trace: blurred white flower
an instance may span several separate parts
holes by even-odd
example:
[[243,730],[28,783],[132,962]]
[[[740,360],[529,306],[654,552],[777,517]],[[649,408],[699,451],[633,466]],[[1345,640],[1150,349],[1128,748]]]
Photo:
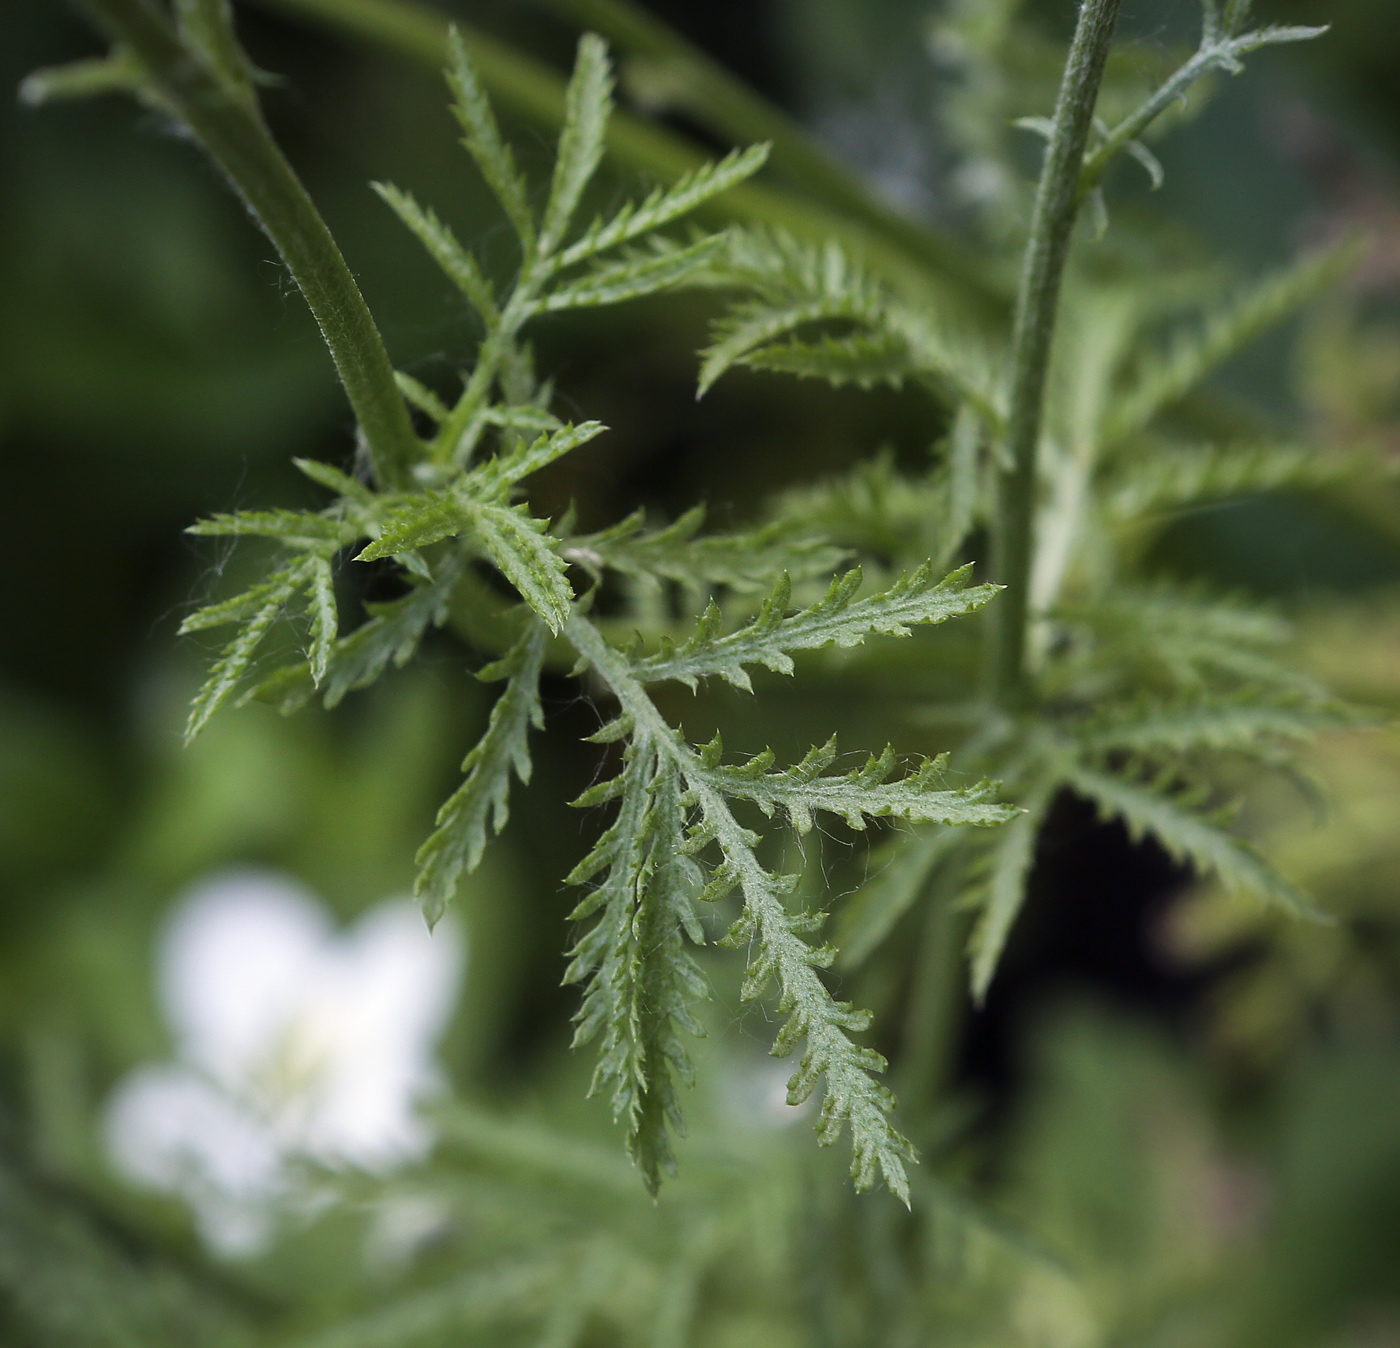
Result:
[[178,1063],[140,1067],[120,1082],[107,1108],[106,1139],[114,1165],[131,1180],[184,1197],[193,1206],[202,1234],[211,1246],[229,1255],[255,1253],[271,1237],[277,1204],[291,1193],[294,1162],[299,1158],[382,1171],[426,1153],[433,1139],[415,1104],[442,1085],[433,1052],[456,1000],[462,967],[463,939],[449,920],[430,935],[416,906],[407,900],[382,903],[346,931],[336,931],[326,906],[290,879],[270,872],[225,873],[200,884],[176,907],[159,953],[159,992],[174,1037]]

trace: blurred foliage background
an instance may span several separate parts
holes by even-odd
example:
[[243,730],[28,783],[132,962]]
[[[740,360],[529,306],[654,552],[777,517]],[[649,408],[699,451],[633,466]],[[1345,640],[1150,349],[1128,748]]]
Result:
[[[556,879],[584,849],[584,824],[557,803],[586,786],[593,766],[575,742],[594,722],[560,679],[536,783],[460,903],[470,942],[462,1002],[440,1053],[454,1088],[436,1158],[397,1177],[319,1176],[342,1200],[292,1220],[274,1252],[229,1268],[203,1251],[184,1208],[121,1184],[102,1153],[100,1108],[126,1070],[171,1051],[151,980],[159,924],[189,883],[229,865],[264,865],[296,876],[346,920],[410,886],[411,856],[490,702],[445,637],[432,661],[337,709],[285,721],[259,706],[227,716],[185,751],[178,733],[204,651],[173,636],[180,619],[241,563],[182,534],[202,512],[311,500],[289,457],[345,459],[349,418],[307,311],[213,170],[149,116],[113,100],[32,111],[0,101],[0,430],[12,564],[0,604],[0,1342],[24,1344],[516,1342],[679,1342],[693,1318],[707,1344],[916,1343],[930,1303],[948,1343],[1400,1345],[1400,739],[1389,729],[1328,735],[1312,753],[1321,797],[1285,788],[1252,797],[1250,823],[1280,866],[1339,916],[1334,928],[1295,925],[1209,890],[1067,797],[1041,842],[1030,905],[986,1006],[967,1015],[911,1219],[884,1194],[855,1200],[823,1173],[806,1131],[765,1120],[766,1062],[723,992],[707,1053],[722,1063],[677,1187],[654,1209],[625,1166],[601,1102],[578,1103],[587,1070],[565,1051],[575,994],[559,987],[567,896]],[[1260,0],[1266,17],[1334,25],[1324,41],[1267,55],[1161,147],[1167,184],[1149,203],[1155,227],[1250,274],[1308,242],[1361,226],[1371,243],[1356,279],[1230,368],[1216,390],[1335,445],[1400,439],[1400,37],[1392,0]],[[669,514],[705,497],[714,522],[741,521],[766,494],[876,454],[918,455],[929,432],[917,394],[850,393],[743,375],[694,402],[695,357],[709,311],[702,300],[670,298],[556,323],[541,339],[568,408],[614,429],[548,490],[600,525],[639,503]],[[340,240],[400,365],[431,384],[471,337],[429,263],[365,185],[390,176],[450,213],[461,237],[488,241],[501,227],[459,154],[434,74],[302,22],[248,5],[239,22],[254,59],[280,78],[265,96],[272,124]],[[959,228],[948,138],[932,114],[941,83],[933,0],[654,0],[651,9],[800,120],[899,209]],[[1241,499],[1179,519],[1152,544],[1159,567],[1268,597],[1296,617],[1307,662],[1347,694],[1400,713],[1400,507],[1332,493]],[[12,0],[0,10],[0,83],[98,49],[81,17],[53,0]],[[564,70],[575,33],[529,0],[454,0],[460,16]],[[1135,0],[1123,20],[1132,41],[1153,49],[1190,36],[1193,5]],[[686,134],[699,134],[635,68],[624,87]],[[1042,2],[1028,19],[1062,39],[1071,6]],[[915,1221],[919,1268],[885,1256]],[[546,154],[546,134],[516,122],[516,144]],[[767,716],[803,716],[798,698],[765,702]],[[543,1289],[576,1287],[570,1321]]]

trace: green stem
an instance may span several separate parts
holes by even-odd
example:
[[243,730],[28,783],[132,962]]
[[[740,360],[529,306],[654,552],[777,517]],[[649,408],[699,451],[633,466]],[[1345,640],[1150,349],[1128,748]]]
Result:
[[367,443],[377,481],[390,488],[405,485],[421,449],[400,394],[382,338],[348,267],[319,212],[271,136],[249,92],[218,75],[147,0],[84,0],[91,14],[112,39],[135,58],[159,100],[190,129],[227,177],[276,247],[314,314]]
[[521,273],[495,327],[481,344],[476,365],[462,394],[439,429],[431,447],[432,457],[441,462],[452,462],[464,467],[469,460],[484,424],[479,418],[488,403],[492,385],[498,374],[502,360],[520,330],[533,313],[535,301],[547,273],[532,254],[527,252]]
[[1086,160],[1080,182],[1081,200],[1097,185],[1107,166],[1128,144],[1139,136],[1174,103],[1185,98],[1187,91],[1214,68],[1234,60],[1238,70],[1238,62],[1234,54],[1240,43],[1228,38],[1222,40],[1208,27],[1198,50],[1139,107],[1111,130],[1105,139]]
[[1014,706],[1025,700],[1025,656],[1029,582],[1039,446],[1047,378],[1062,279],[1080,201],[1079,187],[1093,114],[1121,0],[1084,0],[1056,104],[1054,128],[1037,189],[1028,244],[1024,255],[1013,328],[1005,455],[998,483],[998,514],[994,541],[993,578],[1007,589],[993,610],[991,682],[993,696],[1004,705]]

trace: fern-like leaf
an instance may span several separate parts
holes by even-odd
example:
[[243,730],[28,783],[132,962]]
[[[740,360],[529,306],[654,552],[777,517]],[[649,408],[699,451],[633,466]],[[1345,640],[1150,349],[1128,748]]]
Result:
[[606,126],[612,110],[612,74],[605,44],[596,34],[585,33],[579,41],[574,70],[566,91],[564,122],[559,141],[552,183],[539,238],[539,252],[545,256],[551,255],[562,241],[584,190],[600,163]]
[[1134,838],[1150,835],[1174,858],[1188,863],[1204,873],[1216,876],[1228,889],[1245,889],[1302,917],[1327,920],[1314,904],[1281,876],[1277,874],[1249,844],[1233,836],[1166,792],[1090,766],[1076,765],[1066,769],[1065,783],[1096,804],[1106,817],[1120,817]]
[[653,1194],[664,1176],[676,1173],[670,1134],[684,1135],[685,1127],[676,1087],[690,1083],[694,1071],[680,1035],[704,1033],[689,1008],[706,994],[704,983],[684,947],[685,936],[699,944],[704,939],[691,905],[698,869],[684,853],[685,808],[675,763],[642,738],[628,747],[617,819],[569,879],[578,884],[606,867],[607,877],[572,914],[579,919],[598,913],[596,922],[574,947],[566,982],[588,981],[574,1043],[601,1040],[592,1090],[609,1095],[615,1117],[626,1119],[628,1149]]
[[836,337],[826,336],[815,342],[772,342],[739,358],[737,362],[751,369],[791,374],[800,377],[821,379],[837,387],[852,384],[865,390],[882,383],[897,387],[915,369],[907,344],[895,333],[875,332]]
[[557,541],[545,535],[545,524],[530,515],[523,505],[514,508],[487,503],[471,505],[472,524],[495,564],[555,635],[568,619],[573,599],[573,592],[566,575],[566,564],[559,555]]
[[473,255],[462,247],[449,227],[440,220],[432,210],[421,207],[411,195],[390,184],[373,183],[373,188],[418,239],[433,259],[467,299],[488,327],[499,321],[499,308],[492,288]]
[[315,559],[305,559],[277,571],[266,581],[230,601],[201,610],[182,625],[181,633],[233,622],[240,623],[240,630],[218,657],[192,703],[184,734],[187,743],[195,737],[214,713],[229,701],[238,690],[258,648],[272,626],[288,605],[312,579]]
[[[413,656],[429,627],[441,626],[447,616],[453,591],[464,567],[461,555],[453,553],[442,559],[431,579],[410,576],[411,590],[401,600],[366,605],[369,619],[333,645],[323,679],[325,707],[334,708],[349,692],[372,685],[391,663],[401,668]],[[253,690],[250,696],[276,705],[286,714],[304,706],[316,689],[309,662],[281,668]]]
[[759,665],[778,673],[790,674],[794,667],[790,652],[857,645],[872,635],[908,636],[912,626],[932,624],[976,611],[996,596],[996,585],[969,586],[971,567],[963,567],[939,581],[928,563],[901,578],[889,590],[857,601],[862,574],[856,567],[834,580],[822,600],[791,616],[786,615],[791,589],[789,578],[782,578],[752,623],[729,635],[719,635],[721,614],[713,602],[689,640],[677,649],[664,644],[661,652],[638,661],[633,670],[643,681],[678,680],[694,688],[700,679],[717,676],[747,691],[752,687],[745,665]]
[[578,240],[555,255],[554,266],[561,271],[616,247],[624,245],[672,222],[754,174],[767,161],[768,145],[757,145],[733,151],[717,162],[709,163],[685,175],[668,188],[655,188],[641,203],[627,203],[607,222],[595,221]]
[[738,825],[719,791],[698,772],[686,772],[687,784],[699,807],[706,831],[720,847],[723,859],[720,879],[741,889],[746,909],[721,943],[733,948],[749,948],[749,968],[740,993],[745,1000],[759,999],[771,983],[777,983],[780,1008],[787,1016],[771,1052],[784,1057],[804,1042],[804,1051],[788,1084],[787,1100],[792,1106],[804,1103],[825,1079],[825,1092],[818,1124],[819,1143],[832,1146],[847,1127],[852,1143],[852,1176],[857,1190],[869,1189],[880,1178],[906,1205],[909,1200],[905,1163],[916,1159],[915,1150],[888,1119],[895,1103],[892,1093],[873,1079],[888,1066],[878,1051],[854,1044],[849,1035],[869,1028],[871,1013],[833,999],[816,971],[835,960],[834,946],[812,947],[803,937],[821,919],[788,911],[784,897],[795,887],[796,877],[772,875],[757,862],[751,835]]
[[1152,512],[1170,510],[1209,500],[1286,488],[1326,485],[1356,475],[1369,465],[1364,457],[1321,452],[1315,447],[1281,444],[1248,444],[1216,446],[1154,448],[1150,454],[1126,464],[1106,482],[1104,500],[1109,513],[1123,519],[1133,519]]
[[190,526],[185,532],[199,536],[252,536],[269,538],[298,549],[328,555],[353,542],[358,535],[355,526],[332,514],[319,514],[307,511],[269,510],[216,515]]
[[561,551],[564,558],[598,575],[606,568],[639,580],[669,580],[694,591],[724,585],[742,594],[772,587],[775,577],[784,573],[801,580],[833,573],[846,554],[794,522],[780,520],[746,533],[700,536],[707,510],[700,504],[669,525],[652,531],[645,528],[645,512],[637,511],[605,531],[571,538]]
[[312,559],[311,590],[311,604],[312,620],[309,665],[313,681],[318,688],[325,680],[339,630],[339,622],[330,562],[322,556]]
[[1181,399],[1214,370],[1340,277],[1354,263],[1355,247],[1349,243],[1303,259],[1260,284],[1223,311],[1208,318],[1198,333],[1178,338],[1163,356],[1146,363],[1129,389],[1116,400],[1105,421],[1102,444],[1109,447],[1144,429],[1159,413]]
[[546,644],[544,628],[534,622],[503,659],[481,671],[478,677],[486,681],[505,680],[507,685],[493,707],[486,732],[461,765],[466,780],[439,810],[435,829],[417,853],[416,861],[419,868],[415,889],[430,925],[436,922],[453,896],[461,873],[474,871],[484,850],[488,828],[498,834],[508,821],[511,774],[527,785],[532,773],[528,742],[529,730],[544,727],[538,688]]
[[864,830],[868,818],[896,817],[919,823],[983,826],[1005,823],[1018,813],[1014,808],[996,803],[997,785],[984,780],[966,788],[950,789],[946,783],[946,756],[921,762],[915,770],[895,780],[889,780],[897,760],[888,745],[880,756],[871,755],[863,767],[839,776],[825,774],[837,754],[835,737],[810,751],[801,762],[782,772],[767,771],[775,759],[770,749],[741,765],[723,766],[718,761],[723,748],[718,736],[703,750],[706,762],[713,762],[712,779],[728,798],[752,800],[770,818],[778,808],[784,811],[800,836],[810,831],[816,810],[839,815],[853,829]]
[[653,241],[651,250],[596,267],[593,271],[551,290],[539,304],[544,312],[554,312],[613,304],[658,293],[681,285],[698,273],[725,243],[724,235],[713,235],[684,247],[660,240]]
[[968,952],[971,962],[971,986],[974,999],[980,1004],[984,1000],[1012,928],[1025,900],[1026,889],[1041,825],[1057,784],[1053,777],[1045,777],[1022,796],[1023,812],[995,836],[988,845],[987,875],[978,918],[969,939]]
[[[742,892],[745,909],[722,943],[749,951],[748,971],[740,994],[747,1000],[758,998],[775,982],[786,1021],[774,1045],[773,1053],[783,1057],[803,1042],[805,1051],[789,1084],[788,1101],[800,1105],[825,1080],[826,1090],[818,1127],[819,1141],[829,1145],[849,1126],[853,1150],[852,1173],[858,1188],[868,1188],[879,1178],[908,1202],[906,1162],[914,1159],[914,1150],[889,1121],[894,1097],[872,1076],[886,1067],[881,1054],[853,1042],[850,1035],[868,1027],[870,1014],[833,999],[816,971],[829,966],[837,953],[832,946],[811,946],[804,937],[822,924],[823,914],[789,912],[786,897],[795,889],[798,877],[773,874],[755,856],[756,836],[737,822],[728,802],[738,774],[753,783],[766,774],[767,761],[745,769],[726,769],[718,763],[719,744],[698,752],[664,721],[635,675],[626,655],[609,646],[589,622],[575,616],[567,628],[570,641],[621,701],[621,715],[598,736],[605,740],[624,738],[653,747],[658,757],[673,764],[684,790],[679,802],[698,816],[679,851],[697,855],[716,848],[720,858],[699,898],[714,902],[737,888]],[[621,780],[585,794],[579,803],[596,803],[628,791],[626,772]],[[604,854],[582,868],[583,878],[610,862]],[[826,757],[820,750],[812,764]]]
[[[993,425],[1000,424],[1001,380],[997,366],[972,332],[951,332],[924,313],[901,304],[834,242],[819,246],[798,243],[782,231],[731,231],[729,248],[710,270],[709,283],[740,288],[755,298],[740,300],[714,328],[715,342],[704,353],[698,391],[701,397],[725,371],[738,364],[839,376],[858,382],[917,374],[970,402]],[[797,335],[800,328],[833,324],[856,327],[856,333],[827,333],[815,343]]]
[[533,429],[545,432],[512,453],[504,454],[482,466],[474,476],[491,494],[500,495],[502,488],[511,486],[602,434],[608,428],[598,421],[561,424],[554,418],[533,408],[518,408],[489,418],[501,425],[523,430]]
[[1211,687],[1250,685],[1283,697],[1299,697],[1325,702],[1324,690],[1281,658],[1291,630],[1287,622],[1259,607],[1183,594],[1166,588],[1149,591],[1120,590],[1080,614],[1066,613],[1071,623],[1081,617],[1093,633],[1093,646],[1085,660],[1094,670],[1131,683],[1163,683],[1175,692],[1195,695]]
[[1182,754],[1202,751],[1247,750],[1263,744],[1309,740],[1321,731],[1350,727],[1363,723],[1359,713],[1335,703],[1308,700],[1272,701],[1258,690],[1247,688],[1231,699],[1199,699],[1177,704],[1149,703],[1143,706],[1122,708],[1090,721],[1076,737],[1081,750],[1091,754],[1128,753],[1161,753]]
[[475,161],[483,177],[496,196],[520,239],[523,251],[528,255],[534,251],[536,232],[526,184],[516,165],[513,153],[502,137],[492,109],[469,58],[459,33],[453,28],[449,35],[447,80],[454,97],[453,110],[465,132],[464,145]]

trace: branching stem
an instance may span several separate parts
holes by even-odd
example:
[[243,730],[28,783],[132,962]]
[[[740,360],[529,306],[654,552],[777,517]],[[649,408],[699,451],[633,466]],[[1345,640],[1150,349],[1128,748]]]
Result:
[[1057,101],[1054,125],[1036,195],[1015,309],[1004,467],[1000,470],[993,575],[1007,590],[993,610],[991,690],[997,701],[1013,706],[1024,700],[1026,636],[1038,452],[1046,384],[1062,278],[1080,202],[1079,187],[1095,105],[1121,0],[1084,0]]
[[314,314],[366,440],[377,482],[389,488],[406,485],[410,468],[421,452],[379,330],[339,249],[306,190],[274,142],[250,93],[213,68],[186,44],[167,19],[144,0],[84,0],[90,12],[109,36],[136,59],[158,98],[191,130],[228,178],[277,249]]

